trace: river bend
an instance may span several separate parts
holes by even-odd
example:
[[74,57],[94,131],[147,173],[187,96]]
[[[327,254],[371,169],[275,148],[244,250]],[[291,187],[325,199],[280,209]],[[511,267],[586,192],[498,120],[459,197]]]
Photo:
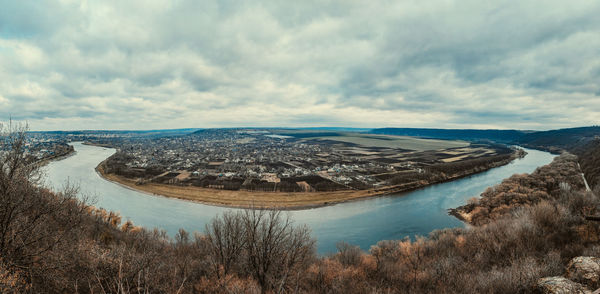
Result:
[[[296,223],[308,225],[317,241],[318,253],[325,254],[335,251],[335,245],[339,240],[358,245],[366,251],[380,240],[402,239],[407,236],[426,235],[433,230],[452,227],[463,227],[463,223],[447,214],[447,209],[465,204],[468,199],[481,193],[488,187],[496,184],[515,173],[530,173],[540,166],[550,163],[554,156],[549,153],[537,150],[525,149],[529,155],[503,166],[453,181],[433,185],[413,191],[389,196],[383,196],[329,206],[289,212]],[[126,219],[132,220],[134,224],[150,228],[156,227],[165,230],[172,236],[181,228],[191,231],[203,231],[205,224],[216,215],[231,208],[225,208],[158,196],[154,196],[129,189],[103,179],[95,171],[95,167],[102,161],[114,153],[115,149],[72,143],[77,153],[62,160],[52,162],[44,167],[47,184],[55,189],[60,189],[67,181],[80,186],[80,194],[92,197],[95,206],[118,212]]]

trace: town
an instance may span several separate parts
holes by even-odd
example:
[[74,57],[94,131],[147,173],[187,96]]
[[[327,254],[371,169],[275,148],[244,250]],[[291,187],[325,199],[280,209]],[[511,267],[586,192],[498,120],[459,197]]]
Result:
[[352,132],[252,129],[206,129],[183,135],[159,137],[98,138],[89,142],[93,144],[115,147],[119,151],[104,162],[104,172],[136,180],[139,186],[149,182],[164,184],[194,186],[208,188],[231,190],[300,192],[351,190],[362,190],[421,181],[437,181],[451,171],[465,170],[495,162],[505,161],[514,153],[513,149],[500,145],[470,143],[462,141],[428,140],[405,137],[376,135]]
[[[24,141],[22,146],[11,146],[6,137],[1,137],[5,140],[0,140],[0,156],[13,148],[22,148],[25,161],[29,163],[44,163],[50,160],[57,159],[75,152],[73,146],[69,145],[67,140],[43,133],[29,133]],[[25,136],[27,134],[23,133],[21,134]]]

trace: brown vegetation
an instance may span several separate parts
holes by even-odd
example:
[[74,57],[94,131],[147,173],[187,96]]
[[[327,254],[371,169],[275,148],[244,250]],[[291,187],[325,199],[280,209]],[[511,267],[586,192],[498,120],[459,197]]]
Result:
[[591,188],[596,190],[600,190],[600,138],[596,137],[596,138],[587,144],[581,147],[574,149],[573,152],[578,155],[580,164],[581,164],[581,169],[585,176]]
[[532,174],[516,174],[505,180],[500,184],[489,188],[482,194],[480,199],[474,199],[468,204],[451,210],[451,213],[461,219],[471,224],[478,225],[484,224],[496,219],[501,216],[512,211],[516,208],[533,205],[543,200],[554,199],[559,197],[561,192],[567,191],[572,189],[576,190],[580,190],[584,188],[583,180],[578,171],[577,161],[577,157],[571,154],[565,153],[560,156],[555,158],[551,164],[537,168]]
[[[208,224],[204,234],[190,234],[182,230],[172,240],[163,232],[136,227],[129,222],[122,224],[119,215],[91,207],[74,198],[75,190],[69,189],[55,195],[35,183],[35,169],[25,164],[22,158],[22,133],[16,132],[2,141],[12,151],[0,157],[0,285],[1,293],[360,293],[516,293],[531,292],[538,277],[563,275],[565,264],[572,258],[579,255],[600,256],[600,227],[596,222],[585,222],[584,215],[597,213],[600,200],[591,193],[577,191],[581,186],[572,180],[579,171],[573,167],[573,156],[562,156],[551,165],[540,169],[530,176],[519,176],[509,182],[516,196],[540,190],[548,195],[512,207],[504,213],[495,213],[479,226],[434,231],[429,236],[397,241],[381,241],[367,253],[349,244],[339,243],[337,254],[319,258],[314,255],[314,243],[305,227],[294,226],[287,217],[276,211],[251,210],[221,215]],[[488,190],[488,199],[500,199]],[[499,207],[492,202],[485,208]],[[508,193],[500,188],[495,193]]]

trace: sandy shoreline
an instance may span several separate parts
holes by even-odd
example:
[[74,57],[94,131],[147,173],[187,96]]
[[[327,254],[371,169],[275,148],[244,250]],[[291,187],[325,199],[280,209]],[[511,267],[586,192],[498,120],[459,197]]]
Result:
[[277,192],[235,191],[205,188],[192,186],[178,186],[152,183],[141,185],[136,185],[134,180],[129,179],[113,174],[106,174],[100,165],[96,168],[96,172],[104,179],[131,190],[155,196],[159,196],[184,200],[215,206],[235,208],[255,208],[289,210],[298,210],[314,208],[332,205],[350,201],[388,194],[381,192],[377,193],[370,190],[359,190],[328,192],[297,192],[293,193]]

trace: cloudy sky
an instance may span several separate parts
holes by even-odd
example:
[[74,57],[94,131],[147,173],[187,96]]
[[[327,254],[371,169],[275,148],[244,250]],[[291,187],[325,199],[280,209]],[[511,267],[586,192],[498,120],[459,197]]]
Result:
[[164,1],[24,1],[0,0],[0,120],[27,120],[32,130],[79,129],[145,129],[190,127],[299,126],[494,128],[545,129],[600,124],[600,1],[511,1],[464,0],[460,1],[227,1],[168,0]]

